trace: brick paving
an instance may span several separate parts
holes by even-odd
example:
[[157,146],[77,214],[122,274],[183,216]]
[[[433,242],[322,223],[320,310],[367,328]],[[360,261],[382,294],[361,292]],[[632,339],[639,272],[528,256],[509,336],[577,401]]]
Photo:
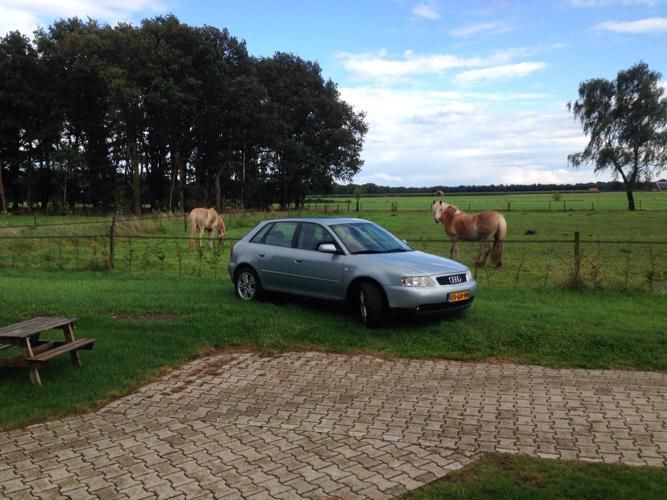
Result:
[[318,353],[291,353],[270,357],[244,353],[226,353],[196,360],[97,411],[0,433],[0,498],[257,498],[387,498],[415,489],[479,458],[485,452],[519,453],[538,457],[661,466],[667,465],[667,373],[547,368],[521,365],[383,359]]

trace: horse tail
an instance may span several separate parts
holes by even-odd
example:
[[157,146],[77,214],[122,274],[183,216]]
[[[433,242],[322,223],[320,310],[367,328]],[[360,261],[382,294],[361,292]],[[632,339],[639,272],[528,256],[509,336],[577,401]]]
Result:
[[507,228],[506,220],[503,215],[499,214],[498,227],[496,232],[494,236],[494,241],[493,246],[490,253],[490,264],[500,267],[502,264],[502,256],[504,248],[504,242],[506,234]]
[[187,222],[188,230],[190,237],[187,243],[191,252],[194,248],[195,242],[194,235],[196,228],[195,214],[193,209],[187,216]]

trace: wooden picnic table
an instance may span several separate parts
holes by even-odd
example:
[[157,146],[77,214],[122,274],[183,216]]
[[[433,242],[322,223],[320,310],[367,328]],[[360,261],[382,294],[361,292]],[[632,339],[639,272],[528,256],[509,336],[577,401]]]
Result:
[[[91,350],[96,339],[74,339],[73,325],[77,318],[55,317],[36,317],[25,321],[0,328],[0,350],[15,346],[22,350],[21,354],[10,357],[0,357],[0,366],[28,368],[31,382],[41,386],[41,381],[38,368],[45,366],[49,360],[59,355],[69,352],[72,363],[77,366],[81,364],[78,352],[81,348]],[[60,328],[64,334],[64,341],[39,339],[43,332]]]

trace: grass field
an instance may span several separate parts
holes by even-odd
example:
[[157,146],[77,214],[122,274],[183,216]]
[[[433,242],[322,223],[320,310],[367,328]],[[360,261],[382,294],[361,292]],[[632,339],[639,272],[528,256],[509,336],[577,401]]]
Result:
[[[39,315],[78,316],[77,336],[97,338],[94,350],[82,353],[83,368],[73,370],[66,356],[53,360],[43,372],[44,387],[32,387],[24,370],[1,369],[0,386],[3,402],[0,406],[0,427],[20,425],[94,405],[131,390],[167,368],[209,349],[246,348],[264,352],[313,349],[336,352],[360,352],[388,356],[474,360],[505,360],[554,366],[667,370],[667,297],[594,291],[534,290],[482,286],[474,305],[462,315],[416,322],[400,318],[375,331],[364,329],[353,312],[337,306],[278,298],[260,303],[244,303],[235,298],[229,277],[189,279],[154,276],[129,276],[123,272],[5,271],[0,284],[0,325]],[[74,392],[67,390],[73,384],[81,389]]]
[[[339,307],[275,297],[261,303],[243,303],[235,299],[226,268],[229,244],[215,251],[189,252],[181,217],[157,217],[116,223],[115,268],[109,271],[109,218],[4,216],[0,220],[0,325],[39,315],[78,316],[77,336],[97,338],[94,350],[82,352],[82,368],[73,368],[66,356],[52,360],[42,372],[43,387],[32,386],[24,370],[0,369],[0,428],[9,428],[89,409],[131,391],[171,367],[212,349],[251,349],[268,354],[288,350],[319,350],[420,358],[507,361],[555,366],[667,370],[667,233],[667,210],[650,209],[631,213],[624,210],[623,196],[608,197],[609,208],[552,210],[536,207],[519,210],[521,199],[509,198],[511,211],[504,211],[509,227],[504,266],[497,270],[476,269],[481,289],[473,307],[460,316],[415,322],[401,318],[376,331],[363,329],[353,312]],[[569,498],[659,498],[665,489],[665,470],[553,462],[524,458],[493,456],[407,498]],[[349,214],[376,220],[416,248],[447,256],[449,249],[441,226],[433,223],[428,199],[409,201],[426,205],[425,209],[404,207],[402,198],[398,210],[381,209]],[[230,242],[269,214],[225,214]],[[572,271],[574,231],[581,234],[583,290],[565,287]],[[462,247],[463,260],[471,265],[477,248],[471,243]],[[505,198],[500,197],[487,208],[501,208]],[[535,196],[535,203],[548,201],[548,195]],[[471,197],[473,210],[479,200]]]
[[[583,194],[571,196],[604,198],[613,209],[550,211],[513,209],[504,212],[508,225],[504,266],[501,271],[476,269],[477,278],[487,286],[509,286],[517,288],[558,288],[571,280],[574,266],[574,233],[579,232],[581,240],[581,281],[584,286],[597,289],[649,291],[655,293],[667,293],[667,268],[661,264],[667,260],[667,210],[646,210],[631,212],[623,209],[625,200],[623,193]],[[0,269],[106,269],[109,265],[110,239],[110,218],[19,217],[7,216],[0,220]],[[224,275],[229,249],[201,252],[189,252],[182,216],[163,216],[138,220],[119,218],[115,227],[114,269],[133,275],[157,274],[184,277],[214,276]],[[371,219],[386,227],[418,249],[448,257],[450,247],[441,225],[434,224],[429,208],[421,210],[386,210],[353,212],[339,211],[332,214],[357,216]],[[224,215],[228,228],[228,243],[240,237],[262,218],[286,215],[282,213],[228,214]],[[492,206],[508,203],[515,205],[530,203],[525,199],[546,201],[548,194],[498,197]],[[472,268],[479,246],[475,243],[462,243],[461,259]],[[667,193],[640,193],[655,202],[667,199]],[[430,198],[407,197],[408,201],[430,206]],[[493,196],[467,196],[472,205]],[[323,211],[300,212],[295,215],[322,215]],[[372,198],[377,203],[389,202],[390,198]]]
[[524,499],[528,500],[579,499],[664,499],[667,488],[667,473],[662,468],[636,467],[617,465],[577,463],[538,459],[506,455],[490,455],[459,471],[453,472],[445,479],[431,484],[421,489],[401,496],[402,500],[423,500],[441,498],[460,500],[467,499]]
[[[442,199],[457,206],[461,209],[467,211],[496,210],[511,211],[515,210],[546,211],[557,211],[627,210],[627,198],[625,192],[600,192],[596,193],[580,192],[561,192],[559,193],[490,193],[486,194],[458,193],[447,194],[443,197],[417,195],[365,196],[360,199],[360,208],[365,211],[390,211],[393,203],[398,210],[429,210],[433,199]],[[351,210],[356,209],[356,198],[352,195],[346,196],[314,197],[308,201],[309,206],[322,210],[325,204],[330,211],[347,211],[349,205]],[[634,192],[636,207],[643,210],[667,210],[667,192],[644,192]]]

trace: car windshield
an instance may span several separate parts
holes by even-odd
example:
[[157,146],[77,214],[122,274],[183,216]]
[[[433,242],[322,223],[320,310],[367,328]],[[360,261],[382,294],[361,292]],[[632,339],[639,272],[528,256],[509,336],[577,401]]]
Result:
[[390,233],[379,226],[369,222],[355,222],[330,225],[334,232],[341,240],[351,254],[371,254],[382,253],[403,252],[412,251],[410,247]]

